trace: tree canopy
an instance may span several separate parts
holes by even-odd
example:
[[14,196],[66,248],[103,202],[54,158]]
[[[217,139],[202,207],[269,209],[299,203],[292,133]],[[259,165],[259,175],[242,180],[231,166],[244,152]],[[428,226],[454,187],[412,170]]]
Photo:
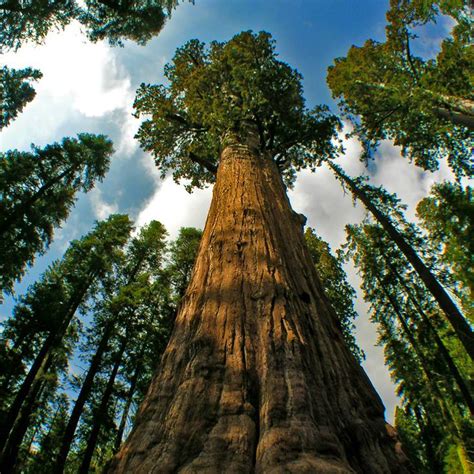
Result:
[[[474,52],[469,45],[464,8],[467,2],[457,1],[435,2],[392,0],[390,9],[387,14],[387,40],[382,43],[369,39],[362,47],[352,46],[345,57],[335,59],[335,64],[329,68],[327,80],[334,97],[340,99],[342,113],[354,123],[356,131],[369,151],[378,145],[382,139],[390,139],[402,148],[402,153],[425,170],[437,170],[439,160],[446,158],[457,176],[471,175],[472,133],[474,129],[474,98],[473,94]],[[454,17],[458,22],[451,35],[442,42],[440,51],[436,58],[423,58],[413,54],[411,44],[416,37],[416,28],[437,18],[440,13],[447,13]]]
[[441,261],[453,274],[455,281],[459,283],[458,293],[466,313],[472,316],[474,312],[472,297],[474,293],[474,242],[472,238],[474,234],[474,201],[471,187],[448,182],[433,185],[430,195],[423,199],[417,206],[417,214],[421,221],[421,225],[425,228],[428,233],[431,244],[435,246]]
[[[413,272],[403,255],[378,224],[347,225],[346,255],[351,256],[361,276],[364,299],[370,304],[372,321],[376,323],[379,336],[379,344],[383,345],[387,364],[396,383],[405,417],[400,421],[402,430],[407,428],[403,422],[418,409],[418,418],[413,428],[421,438],[418,444],[409,442],[408,448],[418,472],[467,472],[460,467],[469,457],[469,447],[472,443],[472,415],[474,404],[469,382],[472,372],[472,364],[456,338],[438,312],[435,301],[424,289],[420,280]],[[430,432],[425,431],[424,424],[431,424]],[[446,471],[433,467],[445,464]],[[429,252],[425,245],[425,253]]]
[[106,39],[113,45],[122,45],[123,40],[130,40],[143,44],[159,33],[171,11],[177,4],[177,0],[86,0],[82,2],[74,0],[5,0],[0,7],[0,50],[17,49],[26,41],[41,43],[49,32],[54,29],[63,29],[75,19],[84,27],[87,36],[90,40],[95,41]]
[[40,71],[30,68],[18,69],[12,69],[5,66],[0,69],[0,130],[10,124],[24,108],[28,102],[32,101],[36,94],[34,89],[31,85],[31,81],[39,80],[42,76]]
[[113,149],[111,141],[102,135],[79,134],[77,138],[64,138],[61,143],[55,143],[42,148],[32,146],[32,152],[22,152],[15,150],[0,152],[0,251],[2,258],[0,265],[0,288],[7,291],[11,290],[14,281],[23,275],[26,265],[32,262],[35,254],[43,252],[51,241],[54,229],[66,219],[74,203],[77,192],[87,192],[92,188],[97,180],[101,180],[108,169],[110,159]]
[[268,32],[255,33],[249,31],[238,34],[226,43],[212,42],[208,46],[197,40],[191,40],[177,51],[171,63],[165,66],[165,75],[170,85],[141,85],[137,93],[135,107],[137,116],[148,116],[141,126],[137,136],[143,148],[151,152],[163,176],[171,169],[175,180],[188,179],[190,188],[202,186],[213,181],[221,149],[230,141],[247,134],[249,129],[256,130],[258,137],[258,148],[270,158],[276,161],[288,184],[294,180],[296,171],[303,168],[316,166],[315,155],[321,158],[332,156],[335,147],[331,141],[339,121],[324,107],[319,106],[311,110],[307,110],[302,94],[301,75],[285,63],[277,59],[274,42]]
[[[8,451],[14,455],[6,461],[28,473],[47,473],[77,470],[88,449],[92,469],[103,468],[105,463],[120,446],[155,371],[157,358],[165,349],[183,290],[187,286],[202,232],[193,228],[182,228],[176,241],[166,242],[167,232],[160,222],[152,221],[130,238],[131,223],[125,215],[113,215],[107,221],[99,222],[89,234],[73,242],[62,258],[52,264],[18,301],[11,317],[4,323],[0,337],[0,416],[4,420],[14,418],[8,414],[16,406],[15,399],[26,381],[32,366],[43,360],[46,368],[37,372],[30,387],[22,392],[27,394],[22,410],[29,415],[21,433],[11,433]],[[68,364],[74,366],[79,359],[82,372],[67,372]],[[35,403],[30,403],[34,393],[39,394]],[[33,442],[36,450],[28,449]],[[68,409],[70,399],[75,400]]]
[[347,276],[343,267],[343,259],[332,254],[329,244],[317,235],[316,231],[308,227],[305,231],[305,239],[313,262],[316,268],[325,292],[339,318],[344,338],[346,343],[355,357],[360,362],[365,358],[365,354],[357,344],[354,334],[355,327],[354,322],[358,315],[354,308],[353,301],[355,297],[355,291],[347,280]]

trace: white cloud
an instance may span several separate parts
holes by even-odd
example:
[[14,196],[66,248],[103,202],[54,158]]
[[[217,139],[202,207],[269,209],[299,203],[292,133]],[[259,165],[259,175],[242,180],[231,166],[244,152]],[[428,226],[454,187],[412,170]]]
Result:
[[151,199],[140,213],[137,219],[137,226],[142,226],[153,220],[157,220],[164,224],[169,233],[172,238],[177,237],[180,227],[192,227],[203,228],[204,226],[212,195],[212,188],[200,189],[195,190],[191,195],[185,190],[183,185],[176,184],[170,176],[159,184],[157,189]]
[[400,155],[400,149],[394,146],[389,142],[385,140],[380,146],[376,163],[376,169],[371,175],[371,183],[378,186],[383,185],[390,193],[396,193],[403,203],[408,206],[406,215],[409,220],[416,220],[416,206],[418,202],[428,194],[432,185],[437,182],[445,180],[449,180],[453,181],[455,178],[446,161],[441,161],[439,170],[432,172],[424,172],[421,168],[417,167],[407,159]]
[[[81,32],[78,23],[73,23],[63,32],[53,32],[48,35],[44,45],[27,44],[15,53],[11,52],[2,56],[3,62],[10,67],[18,68],[31,67],[39,69],[43,74],[43,78],[36,83],[35,87],[37,94],[34,100],[26,107],[24,111],[2,134],[2,146],[25,148],[32,142],[43,144],[58,139],[57,132],[61,126],[75,120],[100,117],[115,111],[120,110],[129,117],[134,94],[128,72],[120,66],[116,59],[114,50],[104,42],[94,44],[88,41]],[[131,128],[132,121],[120,120],[122,127]]]
[[89,199],[93,209],[94,215],[98,220],[102,220],[108,218],[112,214],[118,212],[118,205],[115,203],[107,203],[103,198],[102,191],[97,187],[89,192]]

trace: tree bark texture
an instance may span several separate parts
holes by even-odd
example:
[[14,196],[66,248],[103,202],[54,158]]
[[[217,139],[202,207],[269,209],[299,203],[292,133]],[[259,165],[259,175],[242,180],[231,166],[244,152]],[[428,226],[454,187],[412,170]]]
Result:
[[345,346],[337,317],[327,300],[305,244],[300,222],[291,208],[275,164],[246,145],[234,144],[223,149],[209,213],[192,278],[179,310],[170,342],[163,356],[159,370],[139,411],[132,433],[110,466],[109,472],[118,473],[306,473],[375,473],[406,472],[403,453],[396,453],[393,440],[387,434],[383,415],[384,407],[363,370]]

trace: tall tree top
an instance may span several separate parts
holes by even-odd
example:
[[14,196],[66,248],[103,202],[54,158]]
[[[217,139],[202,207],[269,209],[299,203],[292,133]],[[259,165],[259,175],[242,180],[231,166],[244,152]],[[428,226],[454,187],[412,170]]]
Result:
[[[387,15],[386,41],[382,43],[369,39],[362,47],[352,46],[345,57],[335,59],[335,64],[328,69],[327,80],[334,97],[339,98],[342,111],[354,124],[357,132],[370,152],[383,139],[390,139],[402,148],[402,153],[424,169],[437,170],[439,160],[446,158],[455,173],[459,176],[472,174],[471,156],[472,150],[472,133],[474,129],[474,113],[473,78],[474,50],[470,44],[465,9],[467,2],[459,0],[424,1],[392,0]],[[418,27],[429,22],[434,22],[440,14],[450,14],[457,22],[450,35],[441,42],[441,50],[435,58],[416,56],[413,51],[413,43],[419,33]]]
[[0,130],[10,124],[24,108],[35,96],[35,91],[30,82],[40,79],[42,75],[40,71],[30,68],[26,68],[18,70],[14,69],[10,69],[5,66],[0,69]]
[[171,168],[175,180],[190,179],[189,187],[200,186],[213,181],[220,152],[231,139],[243,139],[251,128],[257,132],[259,150],[276,161],[287,181],[292,182],[296,170],[306,167],[316,167],[314,153],[322,158],[332,155],[334,147],[330,140],[334,134],[339,121],[324,107],[315,107],[312,111],[306,108],[302,93],[301,75],[287,64],[277,59],[274,42],[269,33],[261,32],[257,34],[247,31],[237,35],[227,42],[211,42],[209,46],[197,40],[191,40],[177,51],[171,63],[165,66],[165,77],[170,81],[168,85],[140,85],[135,103],[137,115],[148,117],[141,127],[137,136],[143,148],[152,152],[163,175]]

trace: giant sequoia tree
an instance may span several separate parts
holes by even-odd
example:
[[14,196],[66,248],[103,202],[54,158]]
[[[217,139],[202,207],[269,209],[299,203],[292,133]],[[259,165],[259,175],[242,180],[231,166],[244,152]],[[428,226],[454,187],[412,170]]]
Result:
[[[390,0],[390,9],[387,13],[387,40],[382,43],[368,39],[362,47],[351,46],[346,57],[335,59],[335,64],[329,68],[327,80],[334,96],[340,99],[341,108],[346,117],[352,120],[358,133],[369,148],[388,138],[402,148],[402,153],[424,169],[435,170],[438,166],[438,161],[447,157],[451,167],[457,175],[472,176],[472,133],[474,129],[473,64],[474,66],[473,49],[470,45],[469,1],[465,0],[432,1],[426,0]],[[436,20],[441,13],[451,15],[456,21],[452,34],[442,42],[440,52],[435,59],[416,56],[413,52],[413,42],[417,37],[417,27]]]
[[358,472],[371,473],[405,472],[403,455],[395,451],[394,440],[387,435],[383,414],[384,408],[372,385],[344,342],[338,318],[328,302],[306,246],[299,216],[291,209],[282,179],[291,181],[297,169],[314,166],[313,155],[324,158],[332,152],[331,140],[337,121],[322,108],[308,110],[303,103],[300,74],[276,58],[270,34],[245,32],[226,43],[211,43],[209,48],[194,39],[178,50],[166,73],[170,86],[141,86],[136,103],[137,113],[149,116],[137,134],[144,148],[151,151],[164,174],[171,168],[176,179],[187,178],[189,186],[198,186],[216,180],[213,198],[192,277],[178,313],[173,332],[158,372],[141,407],[131,435],[111,465],[110,472]]

